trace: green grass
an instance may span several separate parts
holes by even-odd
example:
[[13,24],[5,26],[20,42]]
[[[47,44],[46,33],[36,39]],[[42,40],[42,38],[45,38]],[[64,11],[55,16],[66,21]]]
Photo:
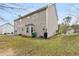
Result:
[[[0,49],[3,49],[12,48],[16,51],[16,55],[37,55],[37,56],[41,55],[42,56],[47,55],[51,56],[52,55],[79,55],[79,35],[73,35],[69,36],[61,35],[57,35],[49,39],[44,40],[46,39],[36,38],[27,37],[17,36],[7,36],[3,35],[5,36],[0,36]],[[1,43],[2,42],[4,43]]]

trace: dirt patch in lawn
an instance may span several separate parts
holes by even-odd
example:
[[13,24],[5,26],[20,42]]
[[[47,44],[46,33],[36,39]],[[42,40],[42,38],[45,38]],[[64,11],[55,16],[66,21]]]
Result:
[[0,46],[2,44],[6,44],[8,42],[3,42],[5,41],[1,42],[0,41]]
[[0,56],[14,56],[15,54],[15,53],[14,49],[10,48],[6,49],[0,49]]

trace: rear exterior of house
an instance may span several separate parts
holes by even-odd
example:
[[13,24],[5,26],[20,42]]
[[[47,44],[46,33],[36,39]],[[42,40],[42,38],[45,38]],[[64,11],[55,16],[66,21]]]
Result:
[[45,7],[39,9],[24,16],[19,18],[14,21],[14,31],[16,35],[19,34],[26,35],[27,36],[31,36],[31,34],[34,30],[36,33],[37,37],[42,37],[40,36],[44,37],[44,33],[47,32],[47,36],[48,38],[56,34],[56,32],[58,29],[58,22],[56,9],[55,4],[51,4],[53,5],[49,5]]

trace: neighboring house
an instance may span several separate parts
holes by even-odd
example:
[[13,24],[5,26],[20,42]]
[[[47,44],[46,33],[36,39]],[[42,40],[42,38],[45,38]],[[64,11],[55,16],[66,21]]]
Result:
[[73,34],[74,34],[74,29],[72,28],[68,28],[66,32],[66,34],[70,35]]
[[73,25],[71,26],[67,29],[66,34],[70,34],[79,33],[79,25]]
[[13,25],[9,23],[4,23],[6,24],[0,25],[0,34],[13,34],[14,32],[14,26]]
[[72,28],[74,29],[74,33],[79,33],[79,24],[78,27]]
[[70,26],[74,29],[74,33],[79,33],[79,25],[78,24]]
[[16,34],[20,34],[28,36],[31,36],[31,34],[34,30],[36,32],[37,36],[37,37],[44,36],[44,33],[47,32],[47,36],[48,38],[56,34],[56,32],[58,29],[58,20],[56,8],[55,4],[51,4],[51,5],[46,6],[37,10],[26,15],[15,20],[14,21],[14,33]]

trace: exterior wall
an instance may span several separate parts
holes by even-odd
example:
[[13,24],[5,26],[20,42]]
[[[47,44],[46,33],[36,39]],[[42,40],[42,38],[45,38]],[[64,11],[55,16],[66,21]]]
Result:
[[[36,25],[34,27],[36,34],[37,32],[37,37],[42,36],[43,36],[43,31],[44,33],[43,28],[45,25],[46,27],[46,10],[43,10],[39,12],[31,15],[23,18],[22,17],[21,22],[20,24],[20,20],[18,20],[14,22],[15,26],[15,30],[16,30],[18,31],[14,34],[21,34],[25,35],[30,36],[30,34],[26,32],[26,26],[24,25],[32,24]],[[23,32],[22,30],[23,27]],[[21,31],[20,29],[21,27]],[[19,28],[19,29],[18,30],[18,28]]]
[[57,20],[56,8],[54,4],[49,6],[48,7],[46,11],[46,14],[47,18],[46,19],[46,23],[48,35],[48,37],[50,37],[56,34],[56,30],[58,30],[58,20],[57,22],[58,18]]
[[18,21],[14,22],[14,33],[16,34],[20,34],[21,32],[20,33],[21,29],[20,31],[21,27],[20,23],[21,24],[20,20],[19,19]]
[[[56,34],[56,30],[58,30],[58,24],[56,10],[54,3],[53,5],[51,5],[47,8],[38,12],[31,15],[25,17],[20,20],[22,21],[18,20],[17,20],[14,22],[15,26],[15,30],[16,30],[18,31],[14,33],[16,34],[20,34],[28,36],[32,35],[26,32],[27,31],[26,28],[28,28],[24,25],[33,24],[34,24],[34,28],[36,33],[37,33],[37,37],[42,36],[44,36],[44,32],[46,32],[42,29],[45,27],[46,29],[47,27],[48,37],[50,37]],[[23,30],[22,31],[22,29],[23,29]]]
[[[44,30],[43,29],[44,27],[46,27],[46,10],[43,10],[43,11],[36,13],[36,15],[33,20],[35,20],[36,22],[33,21],[33,23],[35,23],[35,31],[37,32],[37,36],[39,37],[39,36],[44,36]],[[36,18],[35,18],[36,17]],[[36,20],[35,19],[36,19]]]
[[5,34],[12,33],[13,32],[14,34],[14,27],[8,24],[5,25],[0,28],[0,34],[4,34],[7,33]]
[[71,29],[67,31],[66,34],[69,35],[74,33],[74,29]]
[[1,26],[0,29],[0,34],[2,34],[2,30],[3,31]]

